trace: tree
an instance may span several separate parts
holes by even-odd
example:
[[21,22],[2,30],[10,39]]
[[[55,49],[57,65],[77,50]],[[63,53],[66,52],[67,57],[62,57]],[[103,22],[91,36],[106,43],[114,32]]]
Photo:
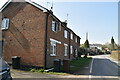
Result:
[[89,43],[88,39],[87,39],[84,44],[84,47],[89,48]]
[[87,58],[88,53],[89,43],[88,39],[87,39],[84,44],[85,50],[86,48],[85,52],[85,56],[83,57]]
[[112,51],[114,48],[114,46],[115,42],[113,37],[112,35],[111,43],[112,47]]

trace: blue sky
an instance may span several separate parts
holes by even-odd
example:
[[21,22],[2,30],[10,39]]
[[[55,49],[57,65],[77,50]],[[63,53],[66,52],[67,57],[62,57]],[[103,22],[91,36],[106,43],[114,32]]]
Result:
[[[88,37],[90,43],[101,43],[103,44],[107,42],[110,42],[111,37],[113,36],[115,39],[115,40],[117,44],[118,34],[118,3],[116,2],[53,2],[54,5],[53,12],[61,21],[65,21],[67,18],[67,14],[69,14],[68,19],[68,27],[72,29],[75,33],[81,37],[81,43],[84,43],[86,39],[85,35],[87,31],[89,35],[89,39]],[[47,3],[42,3],[39,1],[35,1],[42,5],[46,7],[47,7]],[[51,4],[50,2],[48,5],[48,8],[50,8]],[[1,3],[0,5],[1,7]]]

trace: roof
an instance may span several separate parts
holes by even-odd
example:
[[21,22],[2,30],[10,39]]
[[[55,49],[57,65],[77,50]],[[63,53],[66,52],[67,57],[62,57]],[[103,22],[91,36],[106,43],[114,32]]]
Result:
[[[41,9],[43,12],[49,12],[57,20],[62,23],[59,19],[51,12],[51,10],[49,10],[46,8],[30,0],[22,0],[36,7],[39,9]],[[0,12],[2,12],[12,2],[14,2],[15,0],[9,0],[2,6],[2,8],[0,8]],[[74,33],[75,35],[81,39],[78,35],[75,34],[75,32],[69,28],[65,26],[63,24],[62,25],[71,32]],[[19,1],[19,0],[16,0],[16,1]],[[21,0],[20,0],[21,1]]]
[[[49,10],[36,3],[30,0],[25,0],[23,1],[27,2],[32,5],[40,9],[44,12],[47,12]],[[0,12],[1,12],[8,6],[10,2],[13,2],[13,0],[8,0],[2,7],[1,9],[0,7]]]

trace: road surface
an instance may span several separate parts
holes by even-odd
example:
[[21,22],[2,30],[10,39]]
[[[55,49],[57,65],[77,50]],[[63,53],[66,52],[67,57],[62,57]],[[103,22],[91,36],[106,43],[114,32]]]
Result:
[[[120,80],[118,79],[120,75],[120,73],[119,75],[120,69],[117,64],[113,63],[112,61],[108,59],[109,55],[100,55],[98,56],[94,56],[92,61],[91,64],[90,73],[89,77],[90,79],[88,80],[96,80],[97,79],[102,80]],[[93,78],[97,78],[95,79]]]

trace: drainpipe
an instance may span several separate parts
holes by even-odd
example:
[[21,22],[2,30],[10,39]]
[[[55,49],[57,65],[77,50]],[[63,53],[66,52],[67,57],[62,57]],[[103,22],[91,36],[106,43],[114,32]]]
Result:
[[49,12],[46,12],[46,19],[45,32],[45,53],[44,57],[45,55],[44,65],[44,69],[46,69],[47,65],[46,67],[47,61],[47,45],[48,33],[48,20]]

